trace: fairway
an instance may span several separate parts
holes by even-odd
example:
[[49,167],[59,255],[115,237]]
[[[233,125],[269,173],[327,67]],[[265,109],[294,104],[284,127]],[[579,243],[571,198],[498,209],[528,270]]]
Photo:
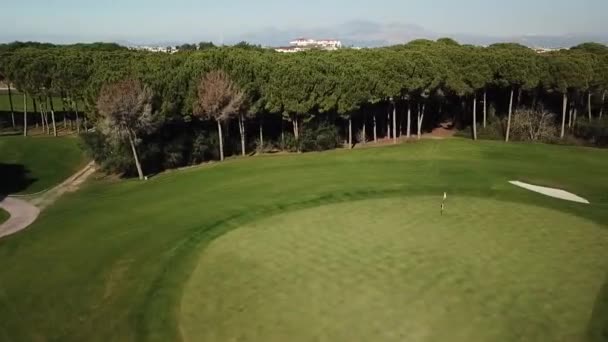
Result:
[[86,158],[78,145],[80,141],[76,138],[64,137],[59,138],[53,137],[45,137],[27,138],[19,136],[0,137],[0,194],[31,194],[48,189],[62,182],[86,164]]
[[[93,180],[77,192],[66,194],[43,212],[29,229],[0,240],[0,341],[163,341],[249,340],[358,340],[398,340],[403,335],[415,340],[575,341],[585,333],[585,341],[601,341],[608,321],[608,229],[607,150],[528,144],[510,144],[453,139],[444,141],[426,141],[389,147],[243,158],[158,175],[146,181]],[[592,204],[579,204],[545,196],[508,184],[511,179],[563,189],[587,198]],[[438,215],[443,191],[449,193],[445,216]],[[20,158],[33,165],[27,156],[48,151],[39,146]],[[47,163],[58,163],[60,158],[48,156]],[[16,136],[10,147],[20,146]]]
[[469,197],[452,198],[444,217],[437,212],[440,196],[367,200],[330,205],[274,216],[244,226],[214,241],[200,257],[200,262],[186,287],[181,306],[181,329],[185,341],[534,341],[580,341],[584,339],[596,295],[600,290],[608,263],[608,232],[592,222],[570,215],[533,206]]

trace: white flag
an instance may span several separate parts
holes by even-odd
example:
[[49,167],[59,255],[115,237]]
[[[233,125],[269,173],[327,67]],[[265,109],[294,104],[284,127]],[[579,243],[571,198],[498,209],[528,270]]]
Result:
[[447,192],[444,192],[443,200],[445,201],[447,198]]

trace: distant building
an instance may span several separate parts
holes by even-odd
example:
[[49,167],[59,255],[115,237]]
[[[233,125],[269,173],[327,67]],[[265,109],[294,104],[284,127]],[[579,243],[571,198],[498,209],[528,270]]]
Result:
[[334,39],[324,39],[318,40],[307,38],[299,38],[290,42],[290,46],[284,47],[275,48],[275,51],[281,52],[288,53],[298,52],[313,49],[318,49],[331,51],[336,50],[342,48],[342,44],[341,41]]
[[141,51],[146,51],[160,53],[170,53],[170,54],[178,52],[178,48],[177,47],[169,46],[168,47],[162,46],[134,46],[136,47],[132,47],[129,49]]
[[308,49],[304,47],[294,46],[288,46],[286,47],[281,47],[275,48],[275,51],[285,53],[292,53],[299,52],[307,50]]
[[534,48],[534,50],[535,52],[540,54],[557,51],[564,50],[563,48],[550,48],[536,47],[538,48]]

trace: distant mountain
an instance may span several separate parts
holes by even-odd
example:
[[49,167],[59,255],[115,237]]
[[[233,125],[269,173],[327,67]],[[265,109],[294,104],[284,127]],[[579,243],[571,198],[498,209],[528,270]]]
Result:
[[500,42],[513,42],[532,47],[545,47],[550,48],[571,47],[581,43],[591,41],[608,44],[608,34],[598,34],[546,35],[496,36],[455,33],[451,34],[434,32],[418,25],[402,23],[382,23],[364,20],[357,20],[336,25],[319,28],[295,28],[289,29],[267,28],[259,31],[246,33],[230,37],[225,42],[229,44],[244,40],[256,44],[267,46],[281,46],[286,45],[292,40],[299,37],[322,38],[331,38],[340,39],[346,46],[375,47],[406,43],[416,39],[436,39],[442,37],[450,37],[464,44],[485,45]]
[[[549,48],[570,47],[585,42],[592,41],[608,45],[608,34],[535,35],[511,36],[493,36],[481,34],[447,33],[434,32],[416,24],[389,22],[385,23],[366,20],[355,20],[344,23],[329,25],[325,27],[293,28],[283,28],[269,27],[254,31],[224,36],[221,42],[214,38],[214,44],[233,44],[243,41],[264,46],[274,47],[288,45],[290,41],[298,37],[323,38],[333,38],[341,40],[345,46],[374,47],[406,43],[415,39],[436,39],[442,37],[450,37],[464,44],[485,45],[500,42],[514,42],[533,47],[545,47]],[[127,38],[120,40],[103,37],[103,33],[99,34],[100,39],[83,39],[77,36],[66,36],[48,35],[44,33],[37,35],[24,35],[17,37],[4,37],[0,31],[0,42],[21,41],[31,40],[58,43],[90,42],[99,41],[115,41],[121,45],[130,46],[140,45],[173,46],[210,40],[210,36],[203,34],[197,37],[169,39],[139,38]]]

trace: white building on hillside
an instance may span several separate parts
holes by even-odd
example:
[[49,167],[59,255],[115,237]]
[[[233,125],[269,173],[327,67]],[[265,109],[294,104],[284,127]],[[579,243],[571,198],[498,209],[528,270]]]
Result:
[[342,47],[341,41],[334,39],[324,39],[318,40],[307,38],[299,38],[290,42],[290,45],[293,46],[305,48],[317,48],[327,50],[336,50]]

